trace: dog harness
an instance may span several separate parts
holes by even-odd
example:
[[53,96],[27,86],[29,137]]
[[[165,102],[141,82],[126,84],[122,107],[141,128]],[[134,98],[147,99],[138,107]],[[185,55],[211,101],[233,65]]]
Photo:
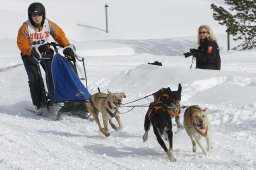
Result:
[[180,107],[178,106],[176,110],[174,112],[171,108],[165,107],[163,107],[163,103],[162,102],[152,107],[151,108],[149,112],[148,111],[148,116],[150,120],[151,118],[152,111],[156,111],[160,109],[164,112],[168,113],[171,117],[177,117],[179,115],[180,111]]
[[156,94],[160,92],[157,92],[153,94],[154,100],[155,101],[161,101],[162,96],[163,97],[166,97],[167,100],[169,100],[170,96],[167,92],[167,89],[163,89],[165,88],[161,89],[161,94],[159,96]]
[[110,102],[107,102],[108,107],[112,110],[113,109],[115,109],[115,111],[113,114],[106,106],[106,110],[112,118],[115,117],[116,114],[115,114],[118,107],[114,108],[112,106]]
[[195,124],[194,127],[199,134],[204,137],[208,136],[207,135],[208,130],[208,126],[206,126],[206,128],[205,132],[202,132]]

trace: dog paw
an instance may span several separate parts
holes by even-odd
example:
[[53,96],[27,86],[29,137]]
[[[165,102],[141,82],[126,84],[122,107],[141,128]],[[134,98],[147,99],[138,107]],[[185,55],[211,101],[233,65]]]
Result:
[[110,133],[108,131],[107,132],[105,128],[101,128],[100,130],[106,137],[110,136]]
[[207,157],[208,156],[208,152],[204,151],[203,150],[203,154]]
[[171,150],[170,150],[166,152],[171,162],[176,162],[176,160],[174,156],[173,155]]
[[170,161],[172,162],[176,162],[176,159],[172,156],[173,157],[169,157]]
[[113,129],[116,130],[117,128],[118,127],[114,124],[110,124]]
[[110,133],[102,133],[106,136],[104,137],[109,137],[110,135]]
[[145,134],[143,136],[143,142],[146,142],[148,138],[148,133],[146,131]]
[[192,148],[193,152],[196,152],[198,150],[196,149],[198,148],[194,147]]
[[120,131],[124,128],[123,127],[119,127],[114,130],[116,131]]
[[209,152],[210,152],[212,148],[211,147],[207,147],[206,151]]

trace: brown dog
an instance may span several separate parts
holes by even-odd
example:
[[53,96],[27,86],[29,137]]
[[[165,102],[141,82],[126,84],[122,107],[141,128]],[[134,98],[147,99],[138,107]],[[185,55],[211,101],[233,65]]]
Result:
[[[122,103],[122,99],[126,97],[125,93],[113,93],[109,92],[107,93],[97,93],[91,96],[90,101],[86,103],[86,108],[87,106],[88,111],[93,117],[98,126],[100,131],[107,137],[110,135],[108,127],[108,122],[115,131],[120,130],[124,127],[121,121],[118,109]],[[100,113],[101,111],[104,128],[102,127],[98,117],[99,111]],[[111,121],[114,116],[116,120],[117,121],[119,126],[118,127]]]
[[[212,149],[212,145],[210,136],[211,134],[211,125],[207,117],[206,110],[207,109],[203,109],[196,105],[194,105],[187,108],[184,114],[184,126],[186,130],[186,131],[190,138],[192,142],[193,148],[192,147],[193,152],[196,152],[196,143],[197,143],[202,150],[205,155]],[[200,138],[204,136],[207,142],[207,150],[204,149],[200,141]]]

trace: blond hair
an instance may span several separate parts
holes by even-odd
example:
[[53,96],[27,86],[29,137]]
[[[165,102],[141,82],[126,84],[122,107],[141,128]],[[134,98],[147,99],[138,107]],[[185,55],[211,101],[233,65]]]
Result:
[[207,37],[208,39],[213,41],[217,41],[216,37],[215,37],[211,28],[209,27],[211,26],[205,25],[201,25],[198,29],[197,43],[200,44],[200,38],[199,33],[200,29],[205,28],[206,29],[208,34]]

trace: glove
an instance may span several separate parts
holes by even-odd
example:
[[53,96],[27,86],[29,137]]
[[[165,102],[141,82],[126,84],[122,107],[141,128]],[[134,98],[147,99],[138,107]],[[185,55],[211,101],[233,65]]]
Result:
[[40,45],[38,48],[38,49],[41,54],[46,53],[50,50],[49,46],[46,44],[42,44],[44,45]]
[[186,58],[192,55],[192,53],[190,52],[186,52],[188,53],[184,53],[185,58]]
[[66,57],[70,60],[73,61],[75,61],[75,53],[73,48],[71,48],[75,46],[72,45],[68,45],[70,46],[65,47],[63,51],[63,53],[65,56]]
[[190,53],[193,55],[194,55],[199,51],[196,49],[190,49]]
[[44,44],[36,47],[32,47],[31,52],[33,56],[37,59],[40,59],[42,56],[43,53],[44,55],[48,53],[51,53],[49,46],[46,44]]

